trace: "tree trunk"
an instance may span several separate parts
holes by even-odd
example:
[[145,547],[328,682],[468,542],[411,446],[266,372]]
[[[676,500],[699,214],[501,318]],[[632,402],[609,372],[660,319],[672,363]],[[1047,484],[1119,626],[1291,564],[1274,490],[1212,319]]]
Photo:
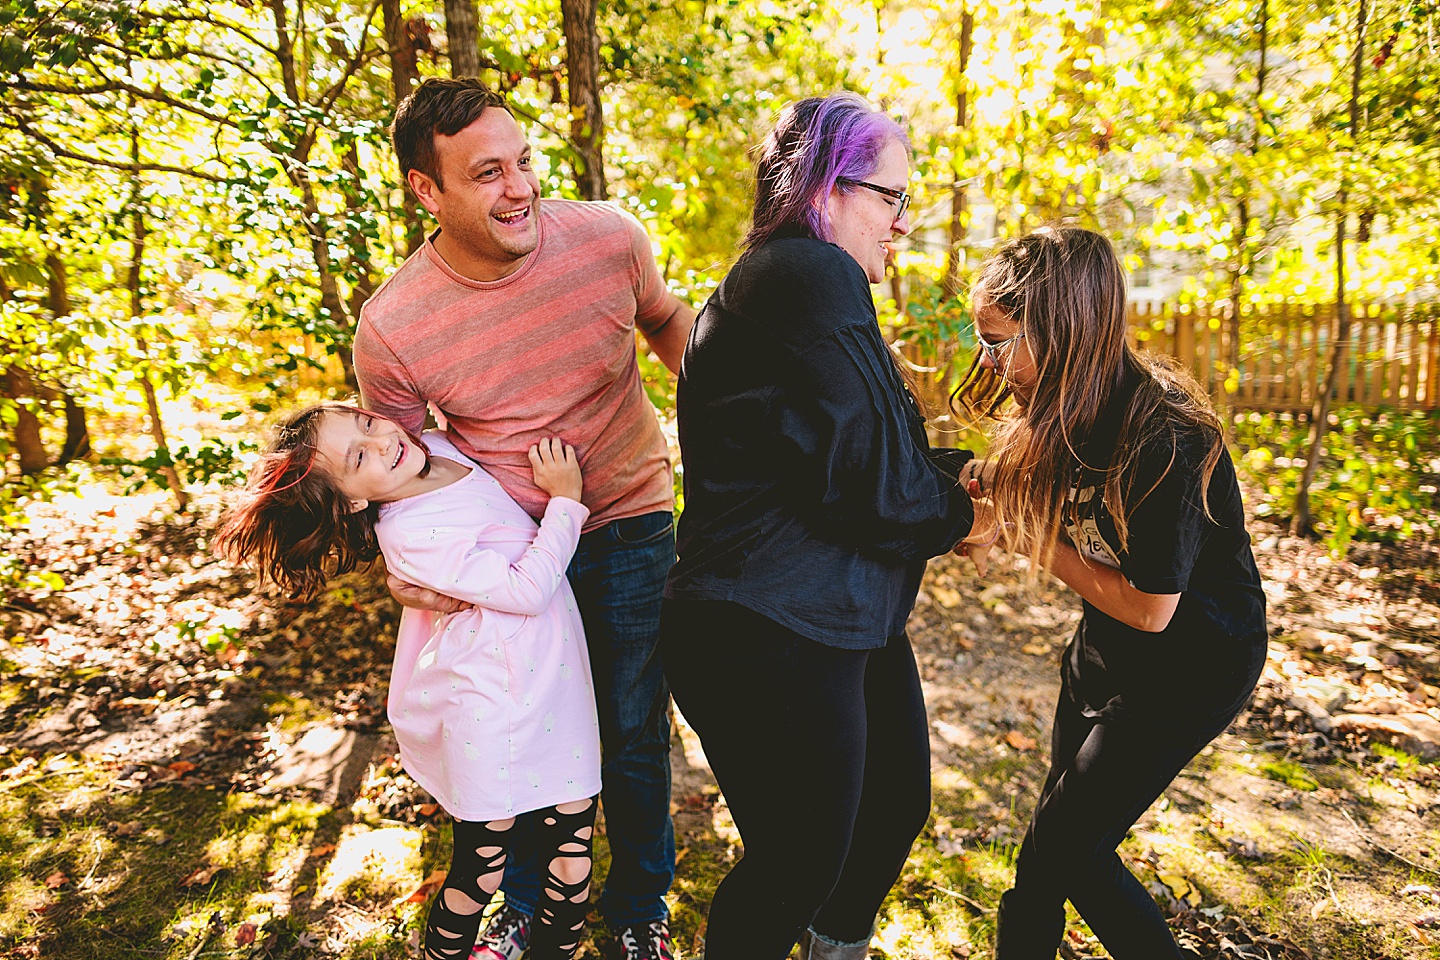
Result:
[[[391,57],[392,81],[396,107],[409,95],[419,81],[417,49],[411,34],[409,21],[402,19],[400,12],[400,0],[382,0],[382,13]],[[404,170],[400,171],[402,195],[401,203],[405,235],[404,249],[407,257],[420,248],[424,238],[424,225],[417,200],[405,182]]]
[[[1306,465],[1299,481],[1291,527],[1293,533],[1308,536],[1314,532],[1309,500],[1309,489],[1314,480],[1322,447],[1329,430],[1328,419],[1331,399],[1342,363],[1346,362],[1350,331],[1351,317],[1345,289],[1345,251],[1347,204],[1348,197],[1344,178],[1348,163],[1341,166],[1342,182],[1337,198],[1335,245],[1336,259],[1336,319],[1325,380],[1318,394],[1312,413]],[[1349,106],[1350,151],[1352,161],[1359,134],[1360,102],[1360,87],[1367,16],[1367,0],[1359,0]]]
[[[317,269],[321,298],[321,309],[334,331],[330,336],[334,351],[339,357],[346,382],[350,390],[358,392],[358,384],[354,372],[350,344],[354,327],[339,289],[330,252],[326,217],[320,210],[307,164],[309,152],[315,142],[314,127],[301,136],[290,154],[277,152],[277,157],[292,184],[301,192],[304,225]],[[277,57],[287,92],[295,103],[299,103],[294,58],[294,48],[288,36],[284,12],[286,0],[271,0],[270,4],[277,31]]]
[[351,317],[341,296],[330,253],[326,216],[320,211],[314,190],[303,162],[299,161],[291,166],[292,180],[301,190],[305,225],[318,273],[321,297],[321,308],[335,332],[332,340],[341,363],[346,382],[350,390],[358,393],[358,383],[354,370],[350,344],[354,329]]
[[358,147],[356,141],[351,140],[342,159],[343,170],[353,178],[345,191],[346,205],[348,215],[347,242],[350,252],[350,271],[354,279],[349,304],[349,316],[358,317],[361,308],[375,290],[375,283],[372,260],[367,238],[359,226],[360,219],[365,213],[365,197],[360,185],[364,174],[359,165]]
[[[132,257],[128,279],[132,320],[138,322],[143,315],[143,300],[141,291],[142,263],[147,236],[147,229],[140,205],[138,182],[132,198]],[[147,364],[140,372],[139,378],[146,404],[152,438],[159,454],[168,458],[169,452],[156,390]],[[188,496],[173,465],[160,466],[160,472],[165,478],[180,510],[184,510],[188,505]],[[136,339],[138,353],[143,358],[149,358],[149,344],[145,337],[141,336]]]
[[571,119],[570,140],[575,151],[574,176],[581,196],[588,200],[605,200],[607,195],[603,161],[603,118],[599,87],[599,40],[596,25],[596,0],[561,0],[563,27],[566,46],[567,88]]
[[50,464],[44,447],[39,418],[34,409],[39,399],[33,376],[24,366],[16,365],[8,368],[5,373],[4,396],[16,403],[16,422],[12,433],[22,475],[38,473]]
[[[955,157],[956,170],[952,186],[950,230],[950,242],[947,258],[945,278],[942,286],[943,298],[950,301],[958,294],[960,282],[960,265],[968,233],[968,218],[966,187],[967,178],[962,177],[957,157]],[[968,89],[967,70],[972,48],[973,14],[968,10],[963,10],[961,17],[958,73],[956,85],[956,129],[965,132],[968,128]]]
[[[1226,374],[1239,369],[1242,334],[1241,326],[1244,284],[1253,267],[1254,255],[1248,237],[1248,231],[1253,219],[1248,196],[1241,194],[1236,203],[1235,257],[1232,266],[1230,290],[1230,308],[1227,318],[1228,349]],[[1268,71],[1268,0],[1261,0],[1258,11],[1258,25],[1259,57],[1256,75],[1255,114],[1249,152],[1252,157],[1258,154],[1265,117],[1263,99]]]
[[[91,448],[86,413],[84,408],[69,391],[61,391],[65,413],[65,441],[55,465],[63,465],[88,455]],[[48,305],[53,316],[58,318],[68,316],[71,311],[71,301],[68,290],[68,274],[65,263],[55,250],[47,249]]]
[[[130,132],[132,164],[137,168],[132,179],[132,193],[130,199],[132,223],[132,257],[128,273],[128,289],[130,297],[130,315],[137,328],[144,313],[142,290],[142,267],[147,235],[147,227],[143,213],[141,184],[138,168],[140,154],[138,128],[133,126]],[[148,363],[149,345],[144,336],[137,336],[138,353],[145,362],[141,369],[139,378],[146,403],[151,435],[158,454],[167,459],[170,457],[157,396]],[[188,505],[188,496],[173,465],[165,465],[160,468],[180,509],[184,510]],[[135,111],[133,94],[130,99],[130,111]]]
[[55,464],[63,465],[74,460],[87,457],[91,451],[91,446],[86,411],[70,393],[66,392],[63,396],[66,426],[65,433],[65,443]]
[[474,0],[444,0],[448,52],[452,77],[478,77],[480,72],[477,14]]

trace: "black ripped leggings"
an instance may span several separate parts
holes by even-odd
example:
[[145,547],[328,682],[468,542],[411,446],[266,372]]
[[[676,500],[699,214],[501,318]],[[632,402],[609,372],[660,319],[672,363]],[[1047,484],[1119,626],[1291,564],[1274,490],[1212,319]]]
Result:
[[[569,960],[578,946],[587,909],[592,862],[591,851],[596,806],[595,798],[552,806],[520,815],[534,823],[532,834],[544,858],[549,857],[544,893],[531,931],[530,960]],[[509,835],[516,818],[484,822],[454,821],[454,848],[451,867],[431,906],[425,930],[425,960],[467,960],[478,936],[483,909],[499,887],[510,845]]]

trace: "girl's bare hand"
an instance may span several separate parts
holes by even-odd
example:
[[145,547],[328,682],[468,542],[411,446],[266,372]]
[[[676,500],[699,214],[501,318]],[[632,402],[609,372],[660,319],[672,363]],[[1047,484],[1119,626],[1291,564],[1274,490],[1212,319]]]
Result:
[[988,557],[993,547],[991,543],[973,543],[962,541],[954,552],[969,557],[975,565],[977,575],[983,578],[986,574],[988,569]]
[[558,438],[545,438],[530,448],[528,455],[532,466],[536,485],[552,497],[561,496],[578,501],[582,495],[583,484],[577,456],[573,447],[565,444]]
[[970,534],[956,546],[953,552],[971,559],[979,576],[985,576],[988,568],[988,556],[999,540],[1001,531],[994,513],[993,503],[989,499],[980,496],[979,480],[972,479],[967,482],[967,492],[971,494],[974,517]]

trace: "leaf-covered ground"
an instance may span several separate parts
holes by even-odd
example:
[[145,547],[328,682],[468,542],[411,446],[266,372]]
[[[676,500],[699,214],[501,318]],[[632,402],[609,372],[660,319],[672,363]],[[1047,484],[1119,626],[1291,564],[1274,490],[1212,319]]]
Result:
[[[209,556],[206,540],[217,504],[202,501],[192,518],[174,519],[156,497],[95,496],[31,505],[28,522],[0,545],[29,578],[6,594],[0,628],[0,956],[20,958],[383,958],[413,956],[415,930],[448,853],[444,816],[398,767],[383,713],[396,608],[372,575],[350,576],[315,603],[299,607],[254,596],[249,579]],[[1432,761],[1440,749],[1440,547],[1354,545],[1346,562],[1331,561],[1318,546],[1257,525],[1257,549],[1272,604],[1271,658],[1253,707],[1185,772],[1137,826],[1121,851],[1171,912],[1177,931],[1199,956],[1234,958],[1440,958],[1440,769]],[[882,916],[874,956],[933,958],[987,956],[996,898],[1009,882],[1015,848],[1042,778],[1059,655],[1078,612],[1073,596],[1053,585],[1027,589],[1013,570],[980,581],[949,558],[933,563],[912,623],[930,708],[936,810]],[[693,735],[679,723],[673,753],[680,864],[672,901],[676,938],[692,956],[715,883],[739,852],[738,838]],[[1077,918],[1072,918],[1063,956],[1104,955]],[[614,956],[611,936],[598,924],[581,955]]]

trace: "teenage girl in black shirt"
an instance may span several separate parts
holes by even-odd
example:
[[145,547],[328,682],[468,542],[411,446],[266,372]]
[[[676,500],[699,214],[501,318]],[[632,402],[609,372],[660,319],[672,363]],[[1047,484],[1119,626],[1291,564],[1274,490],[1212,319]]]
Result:
[[1010,547],[1070,585],[1084,600],[1084,615],[1063,659],[1061,693],[1053,724],[1051,767],[1017,861],[1015,886],[1001,897],[996,950],[998,960],[1053,959],[1064,931],[1064,901],[1069,900],[1116,960],[1159,960],[1183,956],[1156,904],[1114,851],[1128,830],[1186,764],[1240,712],[1257,681],[1267,651],[1264,601],[1246,530],[1234,469],[1222,443],[1222,425],[1196,383],[1163,358],[1136,353],[1126,342],[1124,273],[1108,240],[1088,230],[1047,229],[1006,245],[982,267],[972,295],[980,352],[958,396],[971,410],[999,420],[986,464],[966,466],[992,504]]

